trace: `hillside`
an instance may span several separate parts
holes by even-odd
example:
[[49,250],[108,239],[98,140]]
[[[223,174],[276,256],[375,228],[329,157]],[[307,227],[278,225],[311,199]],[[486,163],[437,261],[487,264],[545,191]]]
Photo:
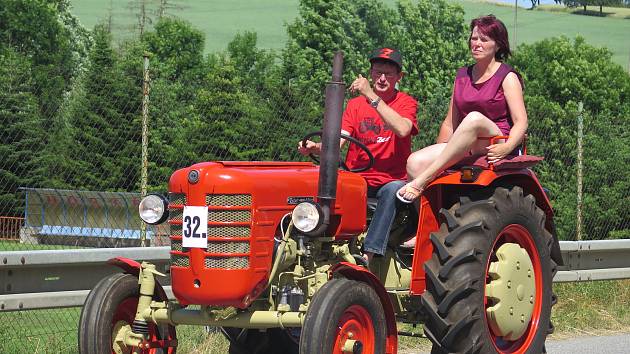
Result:
[[[187,0],[181,9],[173,9],[166,13],[186,19],[206,34],[205,52],[223,50],[236,33],[248,30],[257,32],[259,46],[263,48],[278,49],[283,47],[286,37],[284,24],[291,21],[298,13],[298,0],[233,0],[229,2],[213,0]],[[519,7],[517,15],[517,28],[514,32],[514,7],[482,2],[453,0],[464,8],[468,20],[480,15],[492,13],[503,20],[510,31],[511,39],[521,43],[529,43],[549,37],[563,35],[570,37],[581,35],[592,45],[607,47],[613,52],[613,60],[627,69],[630,64],[630,43],[627,39],[630,34],[630,19],[608,18],[576,15],[562,12],[529,11]],[[104,21],[108,18],[110,3],[99,0],[75,0],[73,12],[87,28],[92,28],[98,21]],[[129,6],[130,0],[111,0],[113,29],[117,40],[131,35],[136,20]],[[396,0],[385,0],[388,4],[395,6]]]

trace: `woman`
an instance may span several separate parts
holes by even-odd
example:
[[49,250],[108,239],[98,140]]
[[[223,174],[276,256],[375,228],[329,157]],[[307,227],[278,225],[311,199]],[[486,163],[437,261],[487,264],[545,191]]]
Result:
[[[520,77],[511,67],[503,62],[510,54],[507,30],[504,24],[492,15],[471,20],[469,46],[475,64],[458,70],[448,111],[440,129],[436,144],[424,148],[410,155],[407,161],[407,171],[410,178],[416,177],[398,191],[398,197],[409,203],[418,198],[428,183],[443,171],[469,155],[486,155],[488,162],[495,163],[509,155],[519,146],[524,137],[528,124],[523,98],[523,89]],[[509,135],[509,139],[490,145],[489,140],[477,138],[496,136]]]

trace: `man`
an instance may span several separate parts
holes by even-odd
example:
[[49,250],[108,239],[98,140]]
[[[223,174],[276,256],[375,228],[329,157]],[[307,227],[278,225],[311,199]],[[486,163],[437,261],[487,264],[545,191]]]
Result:
[[[402,71],[402,56],[398,50],[389,48],[380,48],[373,51],[369,57],[371,64],[370,75],[372,86],[369,80],[360,75],[353,81],[349,88],[350,92],[357,92],[361,95],[348,101],[342,120],[342,133],[355,137],[369,148],[375,159],[375,164],[368,170],[360,173],[366,180],[368,187],[368,197],[377,198],[378,202],[364,242],[363,250],[368,263],[375,254],[384,255],[386,249],[388,236],[395,216],[397,203],[396,191],[406,184],[406,161],[411,152],[411,137],[418,133],[416,118],[417,104],[416,100],[405,93],[398,91],[396,87],[404,75]],[[364,167],[369,161],[367,154],[351,143],[346,156],[346,164],[350,169]],[[321,143],[307,142],[305,147],[299,144],[298,149],[301,154],[320,153]],[[346,143],[342,138],[340,145]]]

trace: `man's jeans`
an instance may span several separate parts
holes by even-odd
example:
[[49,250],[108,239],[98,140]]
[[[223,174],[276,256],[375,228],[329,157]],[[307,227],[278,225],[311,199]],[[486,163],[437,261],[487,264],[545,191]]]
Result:
[[[384,185],[377,191],[375,196],[378,200],[376,209],[373,214],[372,218],[363,247],[363,252],[370,252],[375,254],[384,255],[386,249],[388,238],[397,210],[397,205],[400,203],[395,195],[398,190],[404,186],[407,182],[406,181],[392,181]],[[369,192],[367,197],[374,197]]]

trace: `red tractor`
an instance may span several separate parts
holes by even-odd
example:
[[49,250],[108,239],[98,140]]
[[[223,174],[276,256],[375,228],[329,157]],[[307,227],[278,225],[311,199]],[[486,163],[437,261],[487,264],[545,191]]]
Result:
[[[80,353],[176,352],[176,324],[216,326],[230,340],[230,353],[397,353],[397,322],[423,323],[425,334],[433,343],[432,353],[543,353],[546,336],[552,331],[550,316],[554,299],[551,280],[562,261],[553,223],[553,212],[548,199],[531,169],[527,169],[541,159],[523,154],[489,167],[484,158],[460,163],[433,181],[421,196],[418,211],[413,207],[399,213],[385,257],[375,258],[366,268],[357,256],[369,218],[366,182],[356,173],[339,169],[339,144],[344,85],[341,81],[341,55],[335,55],[332,81],[327,85],[321,166],[303,162],[206,162],[178,170],[170,177],[168,199],[155,194],[145,197],[139,206],[142,219],[151,224],[168,222],[171,232],[170,275],[175,301],[169,301],[156,275],[161,275],[153,265],[120,258],[111,260],[125,271],[101,280],[88,295],[80,318],[79,343]],[[397,246],[414,235],[418,238],[413,252],[405,252]]]

